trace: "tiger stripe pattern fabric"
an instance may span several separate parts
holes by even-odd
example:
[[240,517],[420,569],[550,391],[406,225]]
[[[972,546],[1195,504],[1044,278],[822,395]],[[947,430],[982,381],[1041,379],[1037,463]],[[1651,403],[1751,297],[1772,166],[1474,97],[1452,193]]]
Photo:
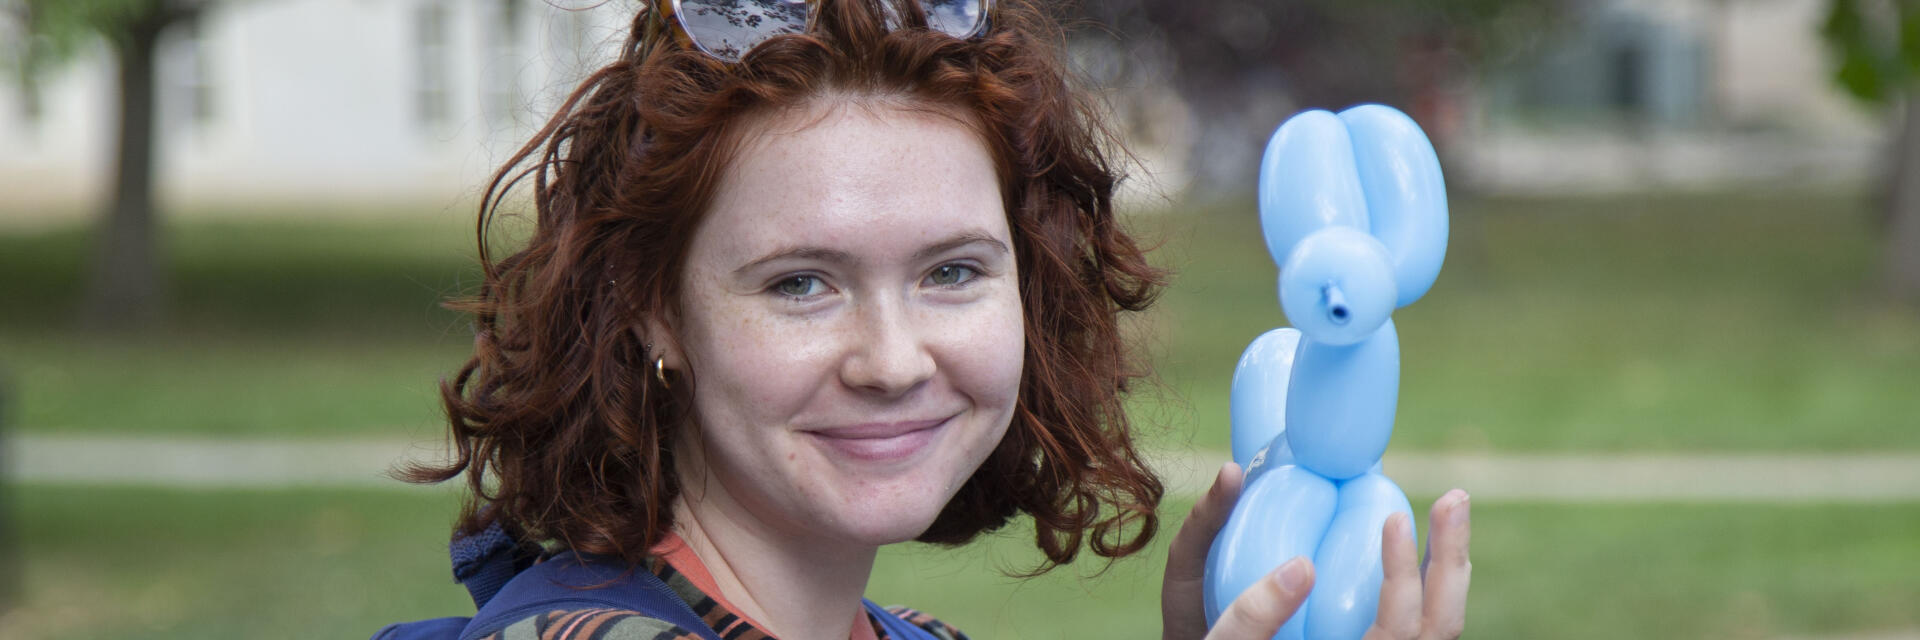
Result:
[[[515,622],[493,635],[487,640],[700,640],[701,636],[666,621],[648,617],[635,611],[610,609],[554,610],[533,615]],[[704,592],[691,580],[658,557],[646,561],[645,568],[660,578],[723,640],[772,640],[773,636],[757,628]],[[888,607],[891,613],[941,640],[969,640],[965,634],[928,614],[904,607]],[[872,623],[878,640],[891,640],[880,624]]]

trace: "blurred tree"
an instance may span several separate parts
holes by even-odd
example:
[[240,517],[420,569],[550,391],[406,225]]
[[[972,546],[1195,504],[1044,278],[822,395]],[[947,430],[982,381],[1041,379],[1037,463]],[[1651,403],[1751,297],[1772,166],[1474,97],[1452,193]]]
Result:
[[1920,0],[1832,0],[1821,32],[1835,54],[1835,81],[1852,95],[1878,109],[1890,111],[1891,162],[1882,188],[1886,237],[1881,278],[1888,292],[1896,298],[1920,302]]
[[70,59],[89,36],[102,36],[111,47],[117,66],[119,93],[119,126],[112,191],[95,239],[95,253],[84,312],[87,323],[101,327],[128,327],[154,319],[164,303],[158,256],[153,180],[155,169],[155,52],[162,32],[198,18],[213,0],[16,0],[4,4],[26,28],[25,50],[20,55],[20,78],[31,97],[37,74]]
[[1204,165],[1223,154],[1220,146],[1264,143],[1266,133],[1293,110],[1312,108],[1340,109],[1361,102],[1381,102],[1401,108],[1421,123],[1444,156],[1463,121],[1462,107],[1472,76],[1489,63],[1515,55],[1551,34],[1550,27],[1580,0],[1218,0],[1111,0],[1080,5],[1080,15],[1111,30],[1134,52],[1151,52],[1166,57],[1167,81],[1196,112],[1195,119],[1214,131],[1204,135],[1194,156],[1200,172],[1216,186],[1244,186],[1246,151],[1228,153],[1226,174]]

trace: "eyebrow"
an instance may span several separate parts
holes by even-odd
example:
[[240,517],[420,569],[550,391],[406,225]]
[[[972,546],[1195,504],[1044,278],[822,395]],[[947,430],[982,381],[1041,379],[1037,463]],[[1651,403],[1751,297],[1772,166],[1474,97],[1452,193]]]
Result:
[[[802,259],[846,265],[855,264],[861,261],[849,252],[829,248],[803,246],[780,250],[757,259],[737,269],[732,273],[739,275],[771,262],[788,259]],[[918,250],[910,258],[916,262],[969,245],[982,244],[989,246],[997,253],[1005,254],[1010,251],[1005,243],[986,234],[977,232],[968,232]]]
[[1001,241],[983,233],[975,232],[967,232],[947,240],[921,249],[913,254],[912,259],[917,262],[966,246],[974,244],[986,244],[1000,254],[1004,254],[1009,251],[1008,247]]

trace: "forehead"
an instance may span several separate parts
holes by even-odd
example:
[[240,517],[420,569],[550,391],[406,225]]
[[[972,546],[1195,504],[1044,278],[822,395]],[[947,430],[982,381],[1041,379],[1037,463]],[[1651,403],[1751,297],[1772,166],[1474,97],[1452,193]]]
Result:
[[868,252],[911,251],[916,243],[938,240],[957,232],[979,232],[1005,239],[1007,228],[995,163],[977,133],[957,114],[892,101],[825,98],[798,108],[766,115],[745,125],[734,158],[723,173],[695,245],[734,254],[765,250],[772,246],[798,243],[848,245]]

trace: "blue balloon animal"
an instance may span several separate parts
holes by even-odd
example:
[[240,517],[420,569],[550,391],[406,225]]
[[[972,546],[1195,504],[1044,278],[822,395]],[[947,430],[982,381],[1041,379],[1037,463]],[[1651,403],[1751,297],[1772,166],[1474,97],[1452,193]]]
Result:
[[1380,461],[1391,434],[1398,392],[1399,344],[1390,313],[1423,297],[1442,266],[1448,231],[1447,201],[1439,161],[1421,129],[1405,114],[1381,105],[1362,105],[1337,114],[1312,110],[1291,118],[1277,130],[1266,148],[1259,175],[1259,207],[1266,244],[1280,271],[1278,292],[1283,312],[1295,328],[1279,328],[1257,338],[1244,353],[1234,373],[1231,395],[1232,454],[1245,471],[1244,490],[1209,553],[1204,587],[1205,607],[1210,626],[1242,591],[1292,557],[1312,558],[1318,577],[1309,598],[1275,637],[1290,640],[1359,640],[1374,620],[1383,576],[1381,538],[1385,520],[1394,512],[1412,513],[1406,495],[1382,473]]

